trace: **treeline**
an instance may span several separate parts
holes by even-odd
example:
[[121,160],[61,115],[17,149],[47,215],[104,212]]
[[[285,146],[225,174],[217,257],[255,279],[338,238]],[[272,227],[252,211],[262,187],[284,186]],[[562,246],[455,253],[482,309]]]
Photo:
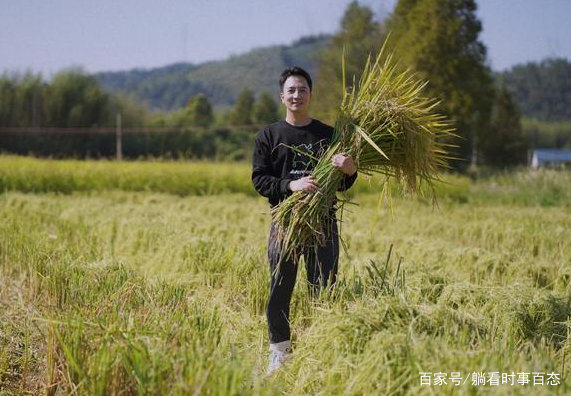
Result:
[[145,122],[145,111],[143,107],[121,94],[112,95],[102,90],[96,78],[88,75],[80,69],[69,69],[56,74],[49,83],[45,81],[40,74],[27,73],[23,74],[5,74],[0,77],[0,127],[103,127],[115,125],[116,114],[121,113],[125,123],[132,126],[142,126]]
[[[185,107],[175,111],[150,113],[145,107],[122,95],[104,92],[95,78],[86,74],[79,69],[61,71],[49,82],[44,81],[41,76],[29,73],[5,75],[0,78],[0,151],[24,155],[47,156],[55,158],[103,158],[116,156],[116,137],[113,129],[117,123],[117,115],[121,114],[121,126],[128,131],[122,138],[122,157],[134,159],[153,157],[234,160],[249,158],[254,135],[259,125],[277,121],[281,116],[276,102],[269,93],[263,92],[256,98],[251,90],[243,88],[234,107],[215,113],[207,97],[203,93],[191,97]],[[34,128],[28,132],[17,128]],[[135,133],[143,128],[148,130],[144,133]]]
[[197,127],[224,126],[234,126],[232,127],[263,125],[277,121],[283,115],[272,95],[268,92],[262,92],[256,97],[253,91],[248,88],[244,88],[239,94],[234,106],[223,110],[215,111],[208,97],[204,94],[200,93],[191,97],[184,108],[168,112],[155,112],[149,118],[147,125],[151,127],[182,127],[193,126]]
[[571,149],[571,121],[551,122],[541,121],[534,119],[522,118],[522,126],[526,140],[532,148],[546,148],[567,149]]
[[523,115],[522,124],[526,140],[532,148],[571,148],[571,62],[565,59],[547,59],[539,63],[530,62],[524,65],[518,65],[508,70],[498,74],[497,78],[499,83],[506,86],[515,99]]
[[508,70],[498,74],[498,80],[507,87],[516,100],[522,112],[526,117],[545,122],[552,122],[571,121],[571,62],[565,59],[547,59],[539,63],[532,62],[522,65],[518,65]]
[[276,121],[281,115],[274,97],[269,92],[261,92],[257,98],[252,90],[245,88],[239,93],[234,107],[214,113],[212,104],[206,95],[200,93],[189,98],[183,108],[174,111],[150,113],[143,105],[119,93],[111,94],[102,90],[96,78],[78,69],[70,69],[59,73],[49,82],[45,82],[40,74],[5,74],[0,77],[0,127],[16,128],[21,127],[92,128],[115,127],[117,114],[121,114],[123,125],[127,127],[176,127],[224,125],[242,126],[256,124],[264,124]]

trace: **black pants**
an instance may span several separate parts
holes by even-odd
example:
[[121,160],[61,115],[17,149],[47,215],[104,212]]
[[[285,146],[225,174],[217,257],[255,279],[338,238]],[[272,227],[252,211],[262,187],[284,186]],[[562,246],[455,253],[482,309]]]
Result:
[[323,246],[316,246],[306,247],[300,252],[292,257],[285,259],[280,262],[281,254],[276,236],[278,230],[272,222],[268,245],[268,256],[271,274],[270,294],[267,306],[267,315],[270,343],[276,343],[289,340],[291,336],[289,318],[291,297],[295,285],[299,260],[303,255],[306,267],[308,285],[310,294],[318,294],[327,287],[332,287],[336,280],[338,267],[339,245],[337,224],[335,220],[330,223],[331,225],[326,242]]

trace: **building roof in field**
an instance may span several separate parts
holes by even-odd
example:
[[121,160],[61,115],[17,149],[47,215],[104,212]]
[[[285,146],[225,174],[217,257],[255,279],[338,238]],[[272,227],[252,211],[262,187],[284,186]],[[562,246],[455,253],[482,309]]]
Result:
[[557,149],[536,149],[532,152],[530,164],[531,168],[536,169],[540,167],[547,166],[556,166],[568,164],[571,164],[571,150]]
[[563,161],[566,162],[571,161],[571,150],[559,149],[535,149],[531,155],[536,156],[539,161],[555,162],[559,162]]

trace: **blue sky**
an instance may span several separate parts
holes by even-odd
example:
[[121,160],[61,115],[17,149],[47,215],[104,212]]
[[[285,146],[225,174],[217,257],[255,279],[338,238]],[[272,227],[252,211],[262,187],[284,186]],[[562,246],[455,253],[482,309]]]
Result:
[[[49,76],[65,67],[80,66],[90,72],[158,67],[182,61],[197,63],[212,60],[223,59],[233,54],[239,54],[255,47],[277,44],[287,44],[304,35],[335,32],[350,0],[193,0],[174,0],[162,2],[149,0],[95,1],[78,0],[16,1],[0,0],[0,72],[31,70]],[[488,61],[494,70],[502,70],[522,62],[537,61],[549,56],[557,56],[571,59],[571,0],[476,0],[479,6],[478,15],[484,25],[481,39],[488,48]],[[361,0],[374,10],[378,18],[388,16],[397,0]]]

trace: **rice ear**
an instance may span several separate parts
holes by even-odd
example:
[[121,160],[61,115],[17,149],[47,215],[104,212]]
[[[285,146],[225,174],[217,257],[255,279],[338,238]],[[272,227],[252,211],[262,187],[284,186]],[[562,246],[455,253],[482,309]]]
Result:
[[385,55],[386,40],[375,59],[369,56],[357,83],[355,75],[352,86],[346,87],[345,49],[341,60],[342,72],[343,96],[332,139],[327,150],[317,162],[313,174],[320,188],[318,195],[296,192],[271,210],[273,219],[283,232],[282,248],[289,254],[300,246],[316,245],[323,242],[323,224],[328,221],[332,203],[336,198],[336,192],[344,177],[342,173],[333,168],[330,158],[336,153],[343,152],[353,156],[359,173],[368,174],[379,173],[391,178],[401,179],[410,190],[422,194],[420,186],[425,184],[434,193],[433,181],[438,179],[438,172],[447,166],[447,160],[451,158],[447,149],[456,146],[449,141],[456,136],[450,120],[434,112],[440,101],[422,96],[428,81],[419,80],[416,74],[408,70],[399,73],[391,53]]

